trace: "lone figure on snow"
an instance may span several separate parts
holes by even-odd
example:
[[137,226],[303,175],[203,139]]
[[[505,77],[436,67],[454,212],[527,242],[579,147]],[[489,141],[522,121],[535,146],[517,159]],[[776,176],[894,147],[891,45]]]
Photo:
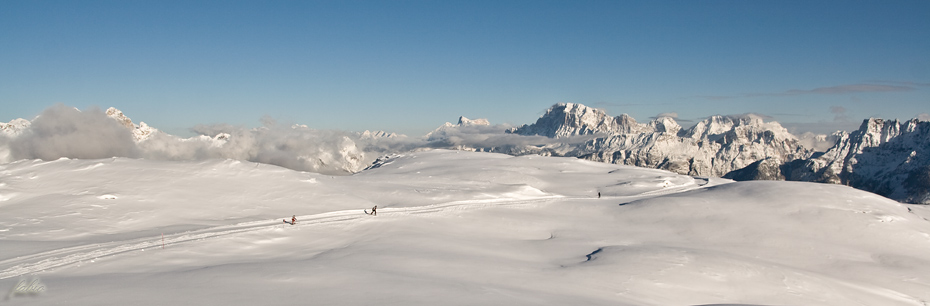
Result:
[[376,214],[377,205],[375,205],[372,209],[371,215],[376,215],[377,213]]
[[295,224],[296,222],[296,215],[292,215],[292,220],[291,224]]

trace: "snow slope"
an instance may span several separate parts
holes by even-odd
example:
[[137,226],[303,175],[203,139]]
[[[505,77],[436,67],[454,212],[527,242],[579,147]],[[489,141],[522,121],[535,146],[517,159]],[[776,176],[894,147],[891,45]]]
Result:
[[[123,304],[139,305],[192,304],[221,305],[256,305],[276,302],[321,305],[691,305],[720,304],[795,305],[925,305],[930,302],[930,215],[926,206],[901,204],[869,193],[838,185],[790,182],[735,182],[712,178],[696,178],[664,171],[562,158],[436,150],[391,157],[378,167],[349,176],[328,176],[254,163],[225,160],[178,162],[123,158],[91,160],[22,161],[0,165],[0,290],[9,290],[21,279],[39,278],[48,290],[38,296],[11,296],[5,304],[80,305]],[[291,227],[280,220],[297,214],[298,224]],[[378,216],[365,215],[362,210],[378,204]]]

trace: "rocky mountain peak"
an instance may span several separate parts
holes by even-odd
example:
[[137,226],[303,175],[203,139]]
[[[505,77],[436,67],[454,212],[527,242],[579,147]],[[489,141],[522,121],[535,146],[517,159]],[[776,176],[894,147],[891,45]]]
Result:
[[0,123],[0,135],[4,135],[10,137],[14,137],[20,134],[29,127],[32,123],[28,120],[19,118],[13,120],[8,123]]
[[662,116],[664,117],[659,117],[650,122],[649,125],[655,132],[660,133],[665,133],[675,135],[677,135],[681,129],[681,127],[672,117]]
[[106,115],[111,118],[115,120],[125,127],[132,130],[135,126],[130,118],[124,115],[123,112],[113,107],[111,107],[106,110]]
[[462,128],[480,126],[489,126],[490,122],[486,119],[469,119],[463,116],[460,116],[457,124],[453,124],[449,122],[444,123],[443,125],[432,131],[425,136],[426,139],[431,141],[447,137],[451,134],[455,134],[458,129]]
[[580,104],[570,103],[558,103],[549,108],[544,115],[539,118],[536,123],[513,129],[509,132],[524,135],[539,135],[554,138],[558,138],[581,135],[610,134],[637,132],[643,131],[647,126],[638,123],[631,117],[625,114],[614,118],[607,115],[605,111]]
[[359,137],[363,139],[370,139],[389,138],[393,138],[404,137],[406,136],[394,133],[390,133],[383,131],[372,131],[366,130],[358,135],[360,136]]
[[930,122],[923,122],[916,119],[904,121],[870,118],[863,121],[859,129],[848,134],[842,134],[833,147],[817,157],[787,166],[791,172],[787,176],[788,180],[810,181],[842,184],[869,191],[897,200],[913,203],[930,204]]
[[470,126],[479,125],[486,126],[490,125],[489,121],[486,119],[469,119],[463,116],[460,116],[457,126]]
[[707,139],[713,136],[725,133],[731,130],[735,123],[733,121],[729,116],[714,115],[703,120],[697,123],[688,130],[684,136],[695,139]]
[[139,125],[134,124],[130,118],[126,116],[123,112],[113,107],[109,107],[105,112],[107,116],[115,120],[132,132],[133,138],[137,143],[148,139],[154,134],[159,131],[155,128],[151,127],[141,121]]

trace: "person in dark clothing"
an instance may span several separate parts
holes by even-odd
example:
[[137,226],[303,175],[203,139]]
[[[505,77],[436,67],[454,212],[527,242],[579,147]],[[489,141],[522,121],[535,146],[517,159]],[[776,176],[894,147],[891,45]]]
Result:
[[377,213],[376,214],[377,205],[375,205],[372,209],[371,215],[376,215]]

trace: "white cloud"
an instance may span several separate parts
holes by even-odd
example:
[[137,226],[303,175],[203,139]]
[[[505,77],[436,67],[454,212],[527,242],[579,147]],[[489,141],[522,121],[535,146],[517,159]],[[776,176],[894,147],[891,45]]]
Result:
[[730,95],[712,95],[696,96],[694,97],[710,100],[724,100],[736,98],[767,97],[792,96],[816,94],[826,94],[831,95],[857,93],[894,92],[916,91],[916,87],[924,86],[926,84],[916,83],[897,83],[897,85],[883,84],[871,84],[867,83],[832,86],[809,89],[792,89],[776,93],[752,93],[734,96]]
[[830,112],[835,115],[834,116],[834,121],[839,122],[845,122],[850,120],[849,118],[846,114],[847,111],[844,107],[840,106],[831,106],[830,108]]
[[652,118],[654,119],[667,117],[670,118],[677,119],[679,115],[678,114],[677,112],[662,112],[664,113],[660,113],[653,117]]
[[871,84],[853,84],[849,85],[845,85],[826,87],[816,88],[807,90],[799,89],[792,89],[776,95],[791,95],[814,94],[842,94],[868,92],[898,92],[915,90],[915,88],[908,86],[893,85]]
[[116,121],[106,116],[104,112],[99,109],[91,109],[83,112],[76,109],[59,104],[49,108],[42,112],[22,134],[9,142],[10,154],[14,160],[23,159],[33,159],[54,160],[62,157],[88,159],[94,159],[118,156],[123,157],[139,157],[139,152],[134,142],[130,131]]

